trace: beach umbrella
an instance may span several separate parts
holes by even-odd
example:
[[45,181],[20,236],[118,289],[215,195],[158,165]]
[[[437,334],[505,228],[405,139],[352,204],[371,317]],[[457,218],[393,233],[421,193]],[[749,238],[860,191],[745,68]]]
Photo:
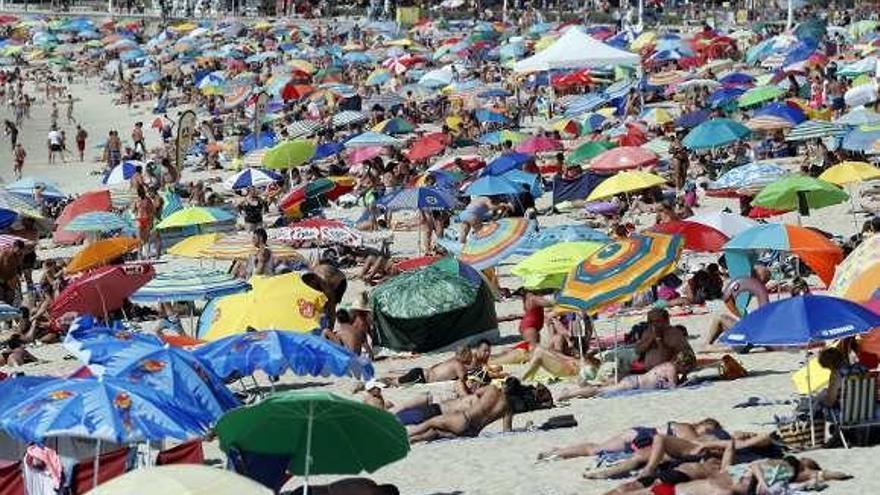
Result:
[[517,195],[524,191],[522,188],[512,181],[503,176],[487,175],[478,179],[469,185],[464,193],[469,196],[486,196],[509,195]]
[[661,107],[653,107],[645,110],[639,117],[639,119],[649,125],[657,127],[674,122],[676,118],[667,108]]
[[441,153],[446,149],[447,145],[446,137],[441,135],[430,134],[417,139],[406,153],[407,158],[413,162],[424,160]]
[[724,146],[735,142],[748,136],[751,132],[748,128],[733,120],[725,118],[719,118],[713,120],[704,122],[693,129],[686,135],[682,142],[687,148],[694,150],[709,149]]
[[719,340],[722,344],[740,346],[748,345],[767,346],[805,346],[813,343],[841,339],[865,333],[880,326],[880,315],[855,302],[830,296],[818,295],[802,295],[772,302],[763,306],[745,316],[732,328],[722,334]]
[[5,403],[0,416],[0,428],[20,441],[41,443],[52,437],[86,438],[114,444],[125,444],[172,439],[186,441],[206,434],[207,425],[198,421],[189,411],[178,406],[172,398],[144,386],[112,377],[105,377],[101,379],[91,378],[54,379],[30,389],[15,402]]
[[799,107],[785,103],[775,102],[767,105],[756,111],[752,119],[753,120],[758,117],[771,117],[780,119],[790,124],[789,127],[792,127],[802,123],[808,119]]
[[527,134],[522,133],[506,129],[494,131],[483,134],[478,139],[479,144],[488,145],[499,146],[509,141],[512,145],[518,144],[527,138]]
[[234,220],[235,216],[222,208],[210,207],[186,207],[171,214],[154,227],[157,230],[203,225]]
[[311,136],[324,128],[324,124],[322,122],[314,120],[300,120],[290,123],[287,127],[288,133],[290,137],[295,139],[299,138],[303,138]]
[[246,189],[250,187],[262,188],[273,184],[283,182],[283,177],[279,174],[273,171],[254,168],[246,168],[227,178],[223,183],[224,187],[229,190],[237,190]]
[[364,471],[371,472],[406,456],[410,447],[405,429],[398,419],[387,411],[356,401],[345,399],[328,392],[298,391],[273,394],[256,405],[242,407],[227,413],[215,428],[222,450],[238,449],[245,452],[290,457],[288,471],[303,478],[303,484],[308,485],[309,475],[328,474],[358,474]]
[[113,238],[99,240],[86,246],[77,253],[67,264],[64,269],[65,273],[71,274],[102,266],[120,258],[124,255],[136,251],[140,242],[136,239],[128,237],[115,237]]
[[543,193],[543,185],[539,175],[528,173],[518,169],[513,169],[500,176],[515,183],[526,187],[530,195],[534,198],[539,198]]
[[604,243],[610,240],[606,234],[600,231],[581,225],[557,225],[543,227],[539,230],[533,230],[528,232],[524,241],[519,246],[515,254],[527,256],[545,248],[561,243],[572,242],[593,242]]
[[642,190],[654,187],[661,186],[666,183],[666,180],[659,176],[651,173],[637,170],[631,170],[618,173],[599,184],[590,194],[586,200],[593,201]]
[[[715,91],[706,99],[706,103],[713,108],[725,107],[735,101],[746,92],[746,89],[733,87],[733,88],[724,87]],[[705,111],[705,117],[699,122],[693,126],[697,125],[708,118],[709,112]],[[677,122],[677,125],[682,125]]]
[[317,146],[315,153],[310,161],[317,161],[337,155],[345,149],[343,143],[332,142],[327,143],[323,143]]
[[190,236],[168,248],[167,253],[171,255],[185,257],[198,258],[203,250],[217,242],[221,234],[216,231],[211,233],[201,234]]
[[246,154],[259,149],[270,148],[276,145],[277,141],[275,133],[270,131],[262,131],[256,136],[252,133],[244,137],[241,141],[240,147],[243,154]]
[[332,176],[317,179],[293,189],[279,201],[279,207],[286,215],[296,217],[304,213],[306,209],[313,207],[317,210],[328,201],[334,201],[344,194],[353,190],[355,184],[353,178],[346,176]]
[[733,238],[743,232],[759,224],[753,220],[734,213],[722,211],[713,211],[695,215],[687,218],[688,221],[701,224],[716,230],[729,238]]
[[73,313],[106,316],[122,308],[127,298],[154,277],[155,271],[152,265],[117,265],[99,268],[72,281],[64,288],[51,304],[49,309],[50,315],[54,318],[59,318],[67,313]]
[[859,302],[864,302],[876,297],[876,293],[880,286],[880,235],[875,234],[863,240],[837,267],[828,291],[831,295]]
[[791,211],[803,207],[817,209],[841,203],[849,198],[848,194],[837,186],[831,183],[811,177],[802,175],[791,175],[765,186],[752,201],[752,205],[778,210]]
[[653,152],[645,148],[633,146],[622,146],[604,151],[590,162],[589,169],[599,172],[613,172],[644,167],[649,167],[654,165],[659,161],[659,157]]
[[841,137],[847,133],[846,128],[842,125],[820,120],[807,120],[794,127],[786,136],[786,141],[803,141],[813,139],[819,139],[829,137]]
[[715,252],[720,251],[730,238],[722,232],[712,227],[688,219],[686,220],[672,221],[658,224],[649,229],[653,232],[658,232],[664,234],[674,234],[679,235],[683,238],[684,244],[684,249],[692,251],[707,252]]
[[344,143],[347,148],[368,146],[397,147],[401,145],[401,141],[385,134],[369,131],[360,134]]
[[61,191],[56,184],[50,181],[34,177],[24,177],[3,187],[8,192],[29,198],[33,197],[35,189],[40,188],[42,197],[50,199],[63,199],[67,195]]
[[761,224],[742,232],[733,238],[724,246],[725,258],[727,260],[731,278],[748,277],[759,253],[766,251],[787,252],[796,256],[809,267],[827,287],[831,283],[835,268],[843,260],[843,252],[841,248],[816,231],[798,226],[782,224]]
[[415,126],[410,122],[400,117],[392,117],[394,118],[387,119],[381,122],[372,128],[373,132],[382,133],[390,135],[399,134],[405,134],[413,132],[415,130]]
[[865,108],[858,108],[851,111],[835,120],[834,123],[839,125],[858,126],[872,126],[876,124],[880,124],[880,114],[872,110]]
[[132,228],[130,223],[120,216],[113,213],[102,211],[94,211],[81,214],[69,221],[62,229],[69,232],[90,233],[103,233]]
[[251,375],[258,369],[272,376],[280,376],[289,370],[300,376],[326,376],[350,377],[365,381],[373,378],[374,372],[372,365],[369,361],[356,355],[346,348],[321,337],[307,334],[275,330],[251,331],[229,336],[203,345],[194,352],[195,356],[218,376],[225,378]]
[[525,139],[514,148],[517,152],[529,154],[536,154],[546,152],[561,150],[563,148],[562,143],[558,140],[541,136],[534,136]]
[[295,245],[312,244],[320,246],[339,244],[352,247],[362,245],[363,237],[360,232],[351,228],[338,220],[319,218],[311,218],[294,223],[288,226],[277,229],[272,232],[272,238],[284,242],[289,242]]
[[250,286],[244,281],[222,271],[197,268],[192,268],[158,274],[154,279],[138,289],[129,297],[130,301],[136,304],[153,304],[167,302],[207,300],[249,290]]
[[556,302],[558,307],[564,310],[595,313],[610,305],[626,302],[642,291],[650,287],[674,270],[682,251],[683,243],[681,237],[661,234],[645,234],[632,236],[606,244],[575,266],[568,274]]
[[249,327],[257,330],[282,329],[306,333],[319,328],[322,311],[327,298],[323,293],[305,284],[299,273],[287,273],[282,275],[253,277],[248,281],[252,287],[251,291],[227,296],[212,300],[205,308],[199,320],[199,339],[214,341],[230,335],[242,333]]
[[852,161],[846,161],[835,165],[825,170],[818,178],[819,179],[840,186],[865,181],[874,180],[880,178],[880,168],[866,162]]
[[267,151],[263,158],[263,165],[272,169],[285,169],[301,165],[307,162],[314,156],[316,149],[315,144],[311,141],[303,139],[296,139],[279,143]]
[[523,286],[529,289],[545,289],[550,288],[557,289],[561,288],[566,275],[570,272],[573,267],[599,249],[605,243],[601,242],[579,241],[581,242],[560,242],[537,251],[515,265],[511,269],[511,273],[522,279]]
[[178,464],[138,468],[102,484],[89,492],[89,495],[132,495],[143,492],[145,486],[149,486],[151,491],[179,495],[203,495],[207,493],[214,495],[272,495],[272,490],[259,483],[232,471],[208,466],[189,464]]
[[4,189],[0,191],[0,212],[7,212],[11,215],[16,215],[30,217],[36,219],[42,219],[43,217],[41,212],[32,206],[29,202],[17,195]]
[[528,221],[522,218],[506,218],[497,221],[486,223],[477,231],[472,233],[465,242],[458,259],[478,270],[489,268],[493,267],[514,253],[523,241],[530,227]]
[[418,187],[414,188],[407,188],[394,192],[392,192],[377,200],[377,204],[384,207],[387,211],[408,210],[451,210],[455,208],[458,202],[456,197],[451,193],[442,189],[431,187]]
[[743,192],[756,192],[762,188],[781,179],[789,174],[788,171],[772,163],[762,162],[754,162],[731,169],[709,184],[707,194],[716,196],[731,195],[736,196]]
[[566,158],[565,162],[572,164],[582,164],[592,159],[606,151],[613,148],[617,145],[610,141],[591,141],[582,144],[573,150]]
[[[247,259],[257,253],[257,248],[253,243],[253,234],[243,232],[223,235],[218,237],[215,242],[201,249],[197,257],[205,259],[226,260]],[[292,247],[270,238],[267,246],[272,253],[273,258],[277,260],[288,260],[295,263],[306,264],[306,261],[300,253]]]
[[786,92],[781,87],[773,85],[769,85],[765,86],[759,86],[748,90],[737,99],[737,103],[740,108],[745,108],[755,106],[765,102],[773,100],[783,95]]
[[66,231],[67,224],[77,217],[85,213],[97,211],[109,211],[111,208],[111,196],[108,190],[98,190],[84,193],[65,206],[61,213],[55,221],[56,229],[53,235],[53,241],[58,244],[69,244],[80,242],[83,238],[82,234]]
[[531,159],[531,156],[520,152],[505,152],[500,155],[487,164],[485,168],[481,172],[481,176],[492,175],[501,175],[513,169],[519,169]]
[[158,339],[140,338],[129,332],[94,325],[92,318],[78,318],[71,326],[71,332],[65,337],[64,347],[82,361],[93,375],[102,379],[111,378],[146,387],[175,400],[181,408],[202,424],[213,424],[223,413],[239,404],[233,395],[213,372],[188,351],[168,345]]

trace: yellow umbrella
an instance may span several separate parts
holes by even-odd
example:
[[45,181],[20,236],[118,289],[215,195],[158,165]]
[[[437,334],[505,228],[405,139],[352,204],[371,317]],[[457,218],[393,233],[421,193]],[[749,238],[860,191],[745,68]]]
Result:
[[458,130],[463,122],[462,118],[458,116],[448,116],[445,120],[446,124],[449,128],[454,130]]
[[100,240],[89,245],[80,250],[70,261],[64,269],[66,273],[71,274],[97,267],[102,266],[124,255],[137,249],[139,242],[137,239],[126,237],[116,237],[114,238]]
[[529,289],[561,288],[565,277],[576,265],[599,249],[604,244],[600,242],[581,241],[579,242],[562,242],[540,250],[522,260],[511,269],[512,273],[523,280],[523,286]]
[[621,172],[607,179],[594,189],[587,199],[589,201],[593,201],[611,197],[621,194],[633,192],[665,184],[666,180],[659,176],[648,172],[636,170]]
[[179,242],[167,250],[167,253],[172,255],[191,258],[197,258],[202,257],[202,251],[216,243],[220,236],[220,233],[208,233],[189,237]]
[[181,495],[237,495],[242,494],[265,495],[272,494],[271,490],[252,480],[231,471],[193,464],[178,464],[137,469],[115,478],[90,491],[89,495],[136,495],[144,493],[163,493]]
[[253,288],[249,292],[227,296],[218,300],[213,308],[207,311],[210,322],[200,339],[212,341],[243,332],[249,327],[259,330],[279,329],[302,332],[308,332],[318,327],[322,311],[327,299],[323,293],[306,285],[298,273],[289,273],[270,277],[260,276],[253,277],[249,282]]
[[309,62],[305,60],[299,59],[289,61],[289,65],[297,69],[310,74],[314,73],[315,69],[314,65]]
[[880,178],[880,168],[872,165],[866,162],[856,161],[845,161],[829,168],[820,175],[819,179],[842,186],[846,184],[861,182]]
[[[792,376],[792,381],[798,394],[814,393],[821,390],[827,386],[830,379],[830,370],[819,365],[818,358],[815,357],[809,360],[808,364],[797,371]],[[809,383],[810,387],[807,386],[807,369],[809,366]]]
[[647,46],[655,43],[657,37],[656,32],[652,31],[647,31],[639,35],[630,45],[630,50],[636,52],[640,51]]
[[[202,249],[199,255],[202,258],[224,260],[231,260],[247,258],[252,255],[256,254],[257,250],[253,244],[252,235],[245,233],[239,233],[220,237],[212,244]],[[294,260],[302,262],[306,261],[300,253],[292,247],[282,243],[270,240],[268,246],[274,259]]]
[[414,44],[410,39],[406,38],[401,38],[403,39],[398,39],[389,41],[384,44],[387,46],[408,47]]

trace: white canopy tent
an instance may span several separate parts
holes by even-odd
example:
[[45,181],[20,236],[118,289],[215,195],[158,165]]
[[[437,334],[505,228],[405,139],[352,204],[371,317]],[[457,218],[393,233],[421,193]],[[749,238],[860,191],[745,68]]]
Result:
[[602,66],[609,65],[619,65],[635,67],[640,66],[640,55],[631,52],[618,49],[594,39],[577,27],[571,27],[558,39],[545,49],[528,58],[521,60],[514,65],[515,72],[523,73],[527,72]]

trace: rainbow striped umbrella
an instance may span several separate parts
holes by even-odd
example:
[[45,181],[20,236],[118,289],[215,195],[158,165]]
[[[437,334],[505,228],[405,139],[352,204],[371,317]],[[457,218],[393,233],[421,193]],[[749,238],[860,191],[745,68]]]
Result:
[[529,222],[521,218],[506,218],[495,222],[484,224],[482,228],[468,238],[459,256],[460,261],[470,265],[477,270],[481,270],[495,266],[503,260],[514,253],[525,239],[525,235],[529,230]]
[[557,304],[561,309],[591,313],[597,312],[609,305],[625,302],[641,291],[649,287],[674,270],[683,248],[682,237],[675,235],[650,234],[637,235],[607,244],[580,263],[569,273],[563,285]]

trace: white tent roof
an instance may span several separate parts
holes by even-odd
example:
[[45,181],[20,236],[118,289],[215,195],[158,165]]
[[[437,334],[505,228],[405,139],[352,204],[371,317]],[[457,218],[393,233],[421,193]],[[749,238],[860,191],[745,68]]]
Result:
[[558,39],[550,46],[532,56],[516,63],[513,69],[517,72],[543,71],[555,69],[562,69],[614,65],[637,66],[640,62],[640,55],[627,51],[618,49],[594,39],[577,27],[571,27]]

